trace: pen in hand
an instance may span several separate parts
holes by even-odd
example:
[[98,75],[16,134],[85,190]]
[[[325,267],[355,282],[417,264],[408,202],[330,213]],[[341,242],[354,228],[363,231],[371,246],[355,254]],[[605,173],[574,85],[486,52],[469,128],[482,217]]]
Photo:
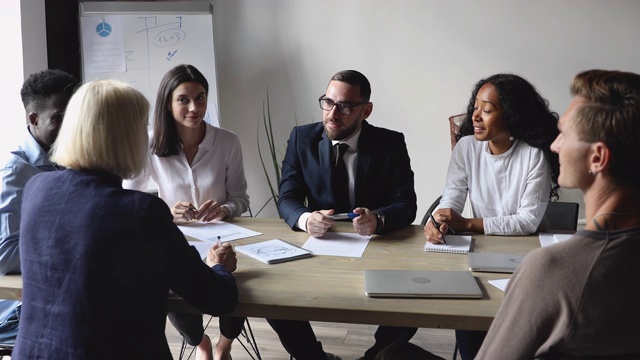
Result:
[[352,220],[361,215],[352,212],[348,212],[350,213],[342,213],[338,214],[328,215],[326,216],[334,220],[345,220],[349,219]]
[[442,236],[442,241],[444,245],[447,245],[444,234],[442,232],[440,229],[440,224],[437,222],[436,221],[432,214],[430,212],[429,216],[434,226]]
[[197,218],[197,210],[194,206],[190,204],[187,209],[187,211],[191,211],[194,215],[194,219]]

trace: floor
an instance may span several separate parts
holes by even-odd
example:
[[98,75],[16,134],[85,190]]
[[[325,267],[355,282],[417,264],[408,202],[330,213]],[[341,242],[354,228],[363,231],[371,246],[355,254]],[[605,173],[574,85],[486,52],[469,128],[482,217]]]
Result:
[[[361,357],[367,348],[374,343],[373,335],[377,327],[372,325],[364,325],[317,322],[311,322],[317,337],[322,343],[325,350],[340,356],[344,360],[352,360]],[[290,358],[280,343],[275,333],[264,319],[250,318],[249,322],[256,338],[262,359],[267,360],[286,360]],[[452,359],[455,342],[453,330],[435,329],[419,329],[412,342],[446,359]],[[182,338],[167,320],[167,328],[166,332],[168,341],[175,359],[179,358],[180,347]],[[236,341],[232,350],[232,356],[234,360],[252,359],[238,342]],[[211,338],[214,346],[218,336],[218,323],[215,317],[210,323],[206,332]],[[191,354],[190,360],[195,358],[195,354]],[[182,358],[187,359],[189,352]],[[209,320],[205,316],[205,321]]]

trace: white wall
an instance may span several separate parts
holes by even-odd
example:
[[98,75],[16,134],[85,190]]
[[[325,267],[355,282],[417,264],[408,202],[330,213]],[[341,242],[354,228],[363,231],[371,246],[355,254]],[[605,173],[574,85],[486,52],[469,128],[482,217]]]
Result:
[[[592,68],[620,69],[640,73],[640,49],[634,40],[640,33],[640,2],[632,0],[549,0],[527,1],[490,0],[407,0],[387,1],[365,0],[276,0],[264,1],[242,0],[216,0],[214,4],[214,27],[222,125],[240,135],[253,210],[264,202],[268,194],[257,153],[256,138],[257,124],[262,118],[262,106],[268,86],[279,149],[284,152],[290,129],[295,124],[322,120],[316,100],[324,91],[330,77],[339,70],[352,68],[362,71],[372,82],[374,108],[370,123],[400,131],[405,134],[415,176],[418,199],[418,223],[429,205],[442,191],[450,152],[447,116],[463,112],[475,81],[497,72],[515,72],[530,80],[550,102],[552,109],[562,113],[571,101],[568,88],[571,78],[579,71]],[[581,199],[579,192],[564,191],[564,200]],[[264,216],[278,216],[272,207]]]
[[[417,221],[443,188],[450,153],[447,117],[464,110],[473,84],[481,78],[497,72],[516,72],[534,83],[556,111],[562,113],[570,101],[568,86],[570,79],[579,71],[592,68],[620,69],[640,73],[640,51],[634,39],[640,34],[640,23],[635,19],[640,12],[640,2],[633,0],[482,0],[268,0],[214,0],[214,27],[222,125],[240,135],[253,210],[257,209],[269,196],[257,155],[256,134],[268,86],[278,148],[284,153],[290,128],[296,124],[322,120],[316,99],[323,93],[330,76],[339,70],[351,68],[362,71],[372,81],[374,110],[370,120],[373,124],[401,131],[405,134],[415,175],[419,207]],[[5,71],[2,93],[6,106],[1,120],[0,151],[21,137],[23,112],[19,97],[23,76],[47,68],[44,0],[3,0],[0,6],[0,27],[6,35],[22,28],[22,44],[18,36],[6,36],[3,48]],[[580,199],[576,191],[564,191],[565,200]],[[263,216],[277,216],[275,209],[270,207]]]
[[25,77],[34,72],[42,70],[47,68],[47,58],[45,12],[44,0],[3,0],[0,6],[0,32],[5,35],[3,41],[3,67],[5,71],[2,77],[3,82],[0,88],[0,95],[3,100],[3,115],[0,119],[0,153],[3,154],[14,149],[16,144],[21,140],[25,133],[26,120],[25,113],[20,96],[20,90]]

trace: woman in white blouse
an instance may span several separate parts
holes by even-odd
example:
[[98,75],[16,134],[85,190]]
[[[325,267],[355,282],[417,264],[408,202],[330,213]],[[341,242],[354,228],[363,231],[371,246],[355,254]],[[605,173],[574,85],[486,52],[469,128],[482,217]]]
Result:
[[[442,243],[442,236],[449,231],[507,235],[520,235],[535,233],[543,218],[549,199],[557,196],[559,167],[558,156],[550,151],[550,145],[559,133],[557,126],[558,114],[549,110],[548,103],[529,82],[519,76],[511,74],[496,74],[477,83],[470,99],[465,120],[461,126],[458,141],[452,152],[446,183],[439,206],[432,216],[440,226],[438,230],[430,221],[424,228],[426,239],[432,243]],[[462,359],[473,359],[484,338],[485,332],[455,331]],[[466,218],[461,215],[468,194],[474,217]]]
[[[199,70],[190,65],[178,65],[165,74],[159,88],[156,101],[154,120],[154,130],[149,137],[151,151],[145,172],[140,176],[123,184],[125,188],[145,190],[150,177],[158,186],[158,196],[168,204],[176,221],[191,220],[209,221],[226,219],[241,215],[249,206],[249,197],[246,192],[247,185],[243,169],[241,148],[238,137],[230,131],[209,125],[203,120],[207,110],[208,82]],[[169,313],[170,320],[190,345],[197,346],[196,358],[201,359],[212,359],[213,353],[210,338],[204,333],[202,315]],[[216,347],[216,359],[229,359],[232,341],[238,336],[243,326],[244,318],[220,317],[221,336]]]

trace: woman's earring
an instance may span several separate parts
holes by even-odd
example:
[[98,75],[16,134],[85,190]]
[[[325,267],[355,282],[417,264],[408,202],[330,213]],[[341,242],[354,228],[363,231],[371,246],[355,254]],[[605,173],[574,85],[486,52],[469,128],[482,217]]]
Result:
[[514,137],[512,136],[510,136],[509,139],[510,141],[514,141]]
[[596,175],[595,174],[591,169],[589,171],[588,169],[588,174],[592,176]]

